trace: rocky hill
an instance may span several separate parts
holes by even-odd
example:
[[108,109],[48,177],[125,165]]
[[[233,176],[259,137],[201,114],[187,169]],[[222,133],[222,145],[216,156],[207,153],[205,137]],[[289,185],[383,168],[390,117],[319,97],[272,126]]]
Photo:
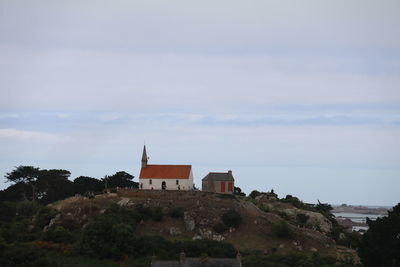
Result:
[[[58,224],[78,227],[82,227],[98,215],[105,212],[110,205],[115,204],[129,208],[139,204],[145,207],[159,207],[164,215],[170,214],[173,209],[180,208],[183,212],[183,216],[179,218],[174,218],[170,216],[163,216],[162,221],[142,221],[137,228],[138,235],[160,235],[169,240],[202,239],[208,239],[231,242],[239,251],[254,250],[259,250],[265,253],[283,253],[297,251],[308,253],[318,252],[325,255],[334,256],[338,258],[352,258],[357,261],[356,253],[352,250],[338,245],[326,234],[331,231],[332,223],[320,213],[296,208],[288,203],[284,203],[273,198],[266,197],[262,195],[255,199],[244,197],[222,195],[197,191],[186,192],[182,191],[135,191],[121,190],[116,193],[98,195],[92,199],[81,197],[74,197],[52,204],[53,208],[57,209],[60,213],[51,221],[49,226]],[[236,210],[242,216],[242,223],[236,228],[231,227],[225,231],[215,231],[215,225],[221,223],[221,219],[224,213],[232,209]]]

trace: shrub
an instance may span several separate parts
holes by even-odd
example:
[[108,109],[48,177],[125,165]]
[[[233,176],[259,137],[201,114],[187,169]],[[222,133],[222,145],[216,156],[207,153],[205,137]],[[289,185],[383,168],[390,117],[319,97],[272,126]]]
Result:
[[174,218],[182,218],[184,216],[184,212],[183,208],[179,207],[174,207],[176,208],[171,209],[169,215]]
[[60,266],[56,262],[49,259],[46,254],[44,250],[32,245],[22,244],[16,244],[6,249],[2,254],[0,258],[0,265],[3,266],[44,266],[42,267],[49,266],[55,266],[53,267]]
[[16,213],[16,207],[15,203],[3,201],[1,201],[0,204],[0,221],[4,222],[8,222],[12,220],[15,217]]
[[282,222],[273,225],[272,230],[274,234],[275,235],[280,238],[286,238],[290,236],[291,234],[290,228],[289,227],[286,221],[280,221]]
[[55,243],[69,243],[73,241],[73,237],[72,233],[63,227],[61,226],[54,226],[50,228],[44,233],[43,238],[44,241],[51,241]]
[[242,220],[242,218],[240,214],[235,210],[233,209],[231,209],[227,211],[222,215],[222,220],[225,225],[229,227],[237,227],[241,224]]
[[214,225],[212,229],[213,229],[213,231],[221,234],[227,231],[228,229],[228,228],[225,224],[221,223],[218,223]]
[[258,196],[262,194],[263,193],[258,192],[260,191],[254,190],[250,193],[250,195],[249,196],[254,199]]
[[17,208],[16,212],[19,218],[32,218],[40,209],[41,211],[42,206],[36,202],[32,201],[25,201],[17,203],[16,210]]
[[257,205],[259,209],[265,212],[270,212],[271,211],[269,207],[261,203],[262,204]]
[[151,216],[153,221],[161,221],[163,219],[163,215],[162,208],[160,207],[156,207],[152,209],[152,216]]
[[56,210],[48,207],[43,207],[38,213],[36,217],[36,221],[35,224],[38,228],[42,229],[47,225],[49,224],[51,219],[55,217],[58,213]]
[[134,241],[134,230],[130,225],[118,223],[116,221],[112,216],[101,215],[96,218],[97,219],[85,227],[81,238],[80,247],[83,253],[96,256],[100,258],[119,258],[123,255],[131,253]]
[[135,212],[142,218],[140,219],[148,219],[152,217],[152,210],[148,207],[144,207],[144,205],[140,203],[138,205],[137,203],[134,207]]
[[309,216],[303,213],[299,213],[296,215],[296,219],[298,223],[302,225],[306,224],[309,218]]

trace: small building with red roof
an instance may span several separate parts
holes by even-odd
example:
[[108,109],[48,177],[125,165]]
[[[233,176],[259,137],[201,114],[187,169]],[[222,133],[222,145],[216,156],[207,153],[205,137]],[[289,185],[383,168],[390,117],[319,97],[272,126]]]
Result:
[[142,157],[141,165],[141,169],[139,179],[139,189],[156,190],[193,190],[193,180],[192,165],[168,165],[148,164],[148,159],[146,150],[146,146],[144,146]]

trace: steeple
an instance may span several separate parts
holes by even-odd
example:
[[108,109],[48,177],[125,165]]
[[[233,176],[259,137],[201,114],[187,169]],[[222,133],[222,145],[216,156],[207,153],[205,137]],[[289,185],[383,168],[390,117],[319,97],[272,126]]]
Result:
[[142,157],[141,164],[142,162],[142,168],[148,167],[147,166],[148,159],[146,151],[146,146],[144,145]]

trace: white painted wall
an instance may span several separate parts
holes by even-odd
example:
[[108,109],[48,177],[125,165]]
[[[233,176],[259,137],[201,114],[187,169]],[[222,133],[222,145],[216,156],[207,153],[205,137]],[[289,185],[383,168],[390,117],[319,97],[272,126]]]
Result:
[[[180,185],[180,190],[193,190],[193,176],[192,171],[191,169],[190,174],[188,179],[161,179],[161,178],[154,179],[145,178],[139,179],[139,189],[147,189],[162,190],[162,182],[165,181],[166,183],[166,190],[178,190],[178,186],[179,185]],[[179,184],[177,185],[175,180],[179,180],[178,181]],[[150,185],[150,181],[151,179],[151,183]]]

